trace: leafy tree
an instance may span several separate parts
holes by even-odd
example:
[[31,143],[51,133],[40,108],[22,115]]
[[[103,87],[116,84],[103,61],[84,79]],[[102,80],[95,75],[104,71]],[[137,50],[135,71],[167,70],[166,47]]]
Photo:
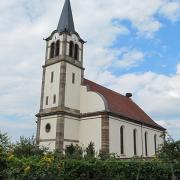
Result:
[[9,138],[7,134],[8,133],[1,133],[1,130],[0,132],[0,151],[5,151],[10,147],[10,143]]
[[99,153],[98,157],[102,160],[106,160],[110,159],[110,153],[106,152],[107,151],[100,150]]
[[23,137],[20,137],[20,141],[15,144],[13,148],[14,154],[17,157],[22,157],[39,156],[43,156],[46,151],[47,153],[47,148],[41,147],[36,143],[36,140],[33,135],[32,137],[27,138]]
[[83,151],[81,147],[77,145],[74,146],[72,143],[71,145],[66,147],[65,151],[66,157],[74,159],[81,159],[83,155]]
[[163,145],[160,148],[157,154],[157,158],[158,157],[163,160],[165,161],[172,162],[176,162],[176,161],[180,162],[180,141],[176,141],[172,139],[170,135],[167,134]]
[[89,158],[94,158],[95,156],[95,146],[93,142],[90,142],[88,146],[85,151],[86,151],[86,157]]
[[1,130],[0,133],[0,180],[2,179],[2,180],[6,178],[7,174],[6,171],[7,167],[7,163],[6,156],[8,150],[10,146],[10,142],[7,134],[5,133],[1,133]]

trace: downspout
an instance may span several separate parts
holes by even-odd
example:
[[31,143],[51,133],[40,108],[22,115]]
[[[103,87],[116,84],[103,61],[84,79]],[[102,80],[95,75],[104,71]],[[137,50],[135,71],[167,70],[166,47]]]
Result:
[[142,158],[143,156],[143,132],[142,127],[143,129],[143,124],[141,124],[141,139],[142,151]]

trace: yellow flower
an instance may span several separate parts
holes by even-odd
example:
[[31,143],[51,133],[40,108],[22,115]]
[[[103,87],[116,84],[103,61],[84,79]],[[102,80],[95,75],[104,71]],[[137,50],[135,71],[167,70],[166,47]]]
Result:
[[14,158],[14,155],[10,155],[7,159],[10,161],[11,160]]
[[43,156],[42,162],[44,162],[48,164],[49,165],[52,163],[53,159],[54,158],[44,157]]
[[28,166],[24,169],[24,173],[27,174],[30,172],[31,168],[32,167]]
[[60,162],[59,166],[58,167],[59,170],[62,170],[64,167],[64,162]]

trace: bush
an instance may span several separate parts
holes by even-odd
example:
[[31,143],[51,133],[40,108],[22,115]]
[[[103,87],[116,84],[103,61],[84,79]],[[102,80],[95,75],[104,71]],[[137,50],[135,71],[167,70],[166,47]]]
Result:
[[83,151],[81,147],[77,145],[74,146],[72,143],[71,145],[66,147],[65,152],[65,154],[67,158],[76,159],[82,159],[83,157]]
[[58,161],[51,155],[46,155],[41,158],[26,158],[20,159],[14,158],[9,162],[8,167],[8,173],[10,178],[21,179],[31,179],[44,180],[48,179],[59,180],[63,179],[66,180],[82,179],[102,180],[100,179],[107,180],[112,179],[133,180],[137,179],[142,180],[170,180],[174,173],[176,179],[180,179],[180,163],[176,163],[172,164],[172,169],[170,163],[162,163],[158,161],[126,161],[114,160],[112,161],[108,160],[104,161],[95,159],[91,160],[86,160],[82,159],[82,160],[69,159]]
[[172,139],[169,135],[167,135],[163,145],[162,148],[161,146],[157,154],[157,156],[160,160],[161,159],[166,162],[176,162],[176,161],[180,162],[180,141],[176,141]]
[[85,151],[86,153],[85,157],[88,158],[94,158],[95,156],[95,146],[93,142],[90,142],[88,146]]
[[0,152],[3,151],[7,151],[10,146],[10,144],[8,136],[6,133],[2,133],[0,130]]
[[39,147],[40,146],[36,144],[36,140],[33,135],[32,137],[27,138],[23,137],[20,137],[20,141],[16,143],[13,147],[14,155],[17,157],[24,157],[39,156],[43,156],[46,151],[47,153],[47,148]]

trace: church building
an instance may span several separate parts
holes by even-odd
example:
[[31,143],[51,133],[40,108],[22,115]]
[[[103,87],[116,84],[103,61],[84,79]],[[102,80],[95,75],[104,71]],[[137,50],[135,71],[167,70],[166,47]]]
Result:
[[90,142],[94,142],[96,152],[102,151],[110,153],[116,153],[122,158],[129,158],[136,156],[150,157],[154,155],[159,145],[163,143],[163,139],[160,135],[166,130],[156,123],[133,101],[130,93],[123,95],[109,89],[89,80],[84,77],[83,56],[83,50],[85,42],[75,30],[71,7],[70,0],[65,0],[65,2],[57,28],[46,40],[46,48],[45,63],[43,66],[43,71],[41,95],[40,110],[37,115],[37,142],[42,146],[48,147],[51,150],[57,149],[64,151],[65,148],[71,144],[78,145],[82,147],[87,147]]

